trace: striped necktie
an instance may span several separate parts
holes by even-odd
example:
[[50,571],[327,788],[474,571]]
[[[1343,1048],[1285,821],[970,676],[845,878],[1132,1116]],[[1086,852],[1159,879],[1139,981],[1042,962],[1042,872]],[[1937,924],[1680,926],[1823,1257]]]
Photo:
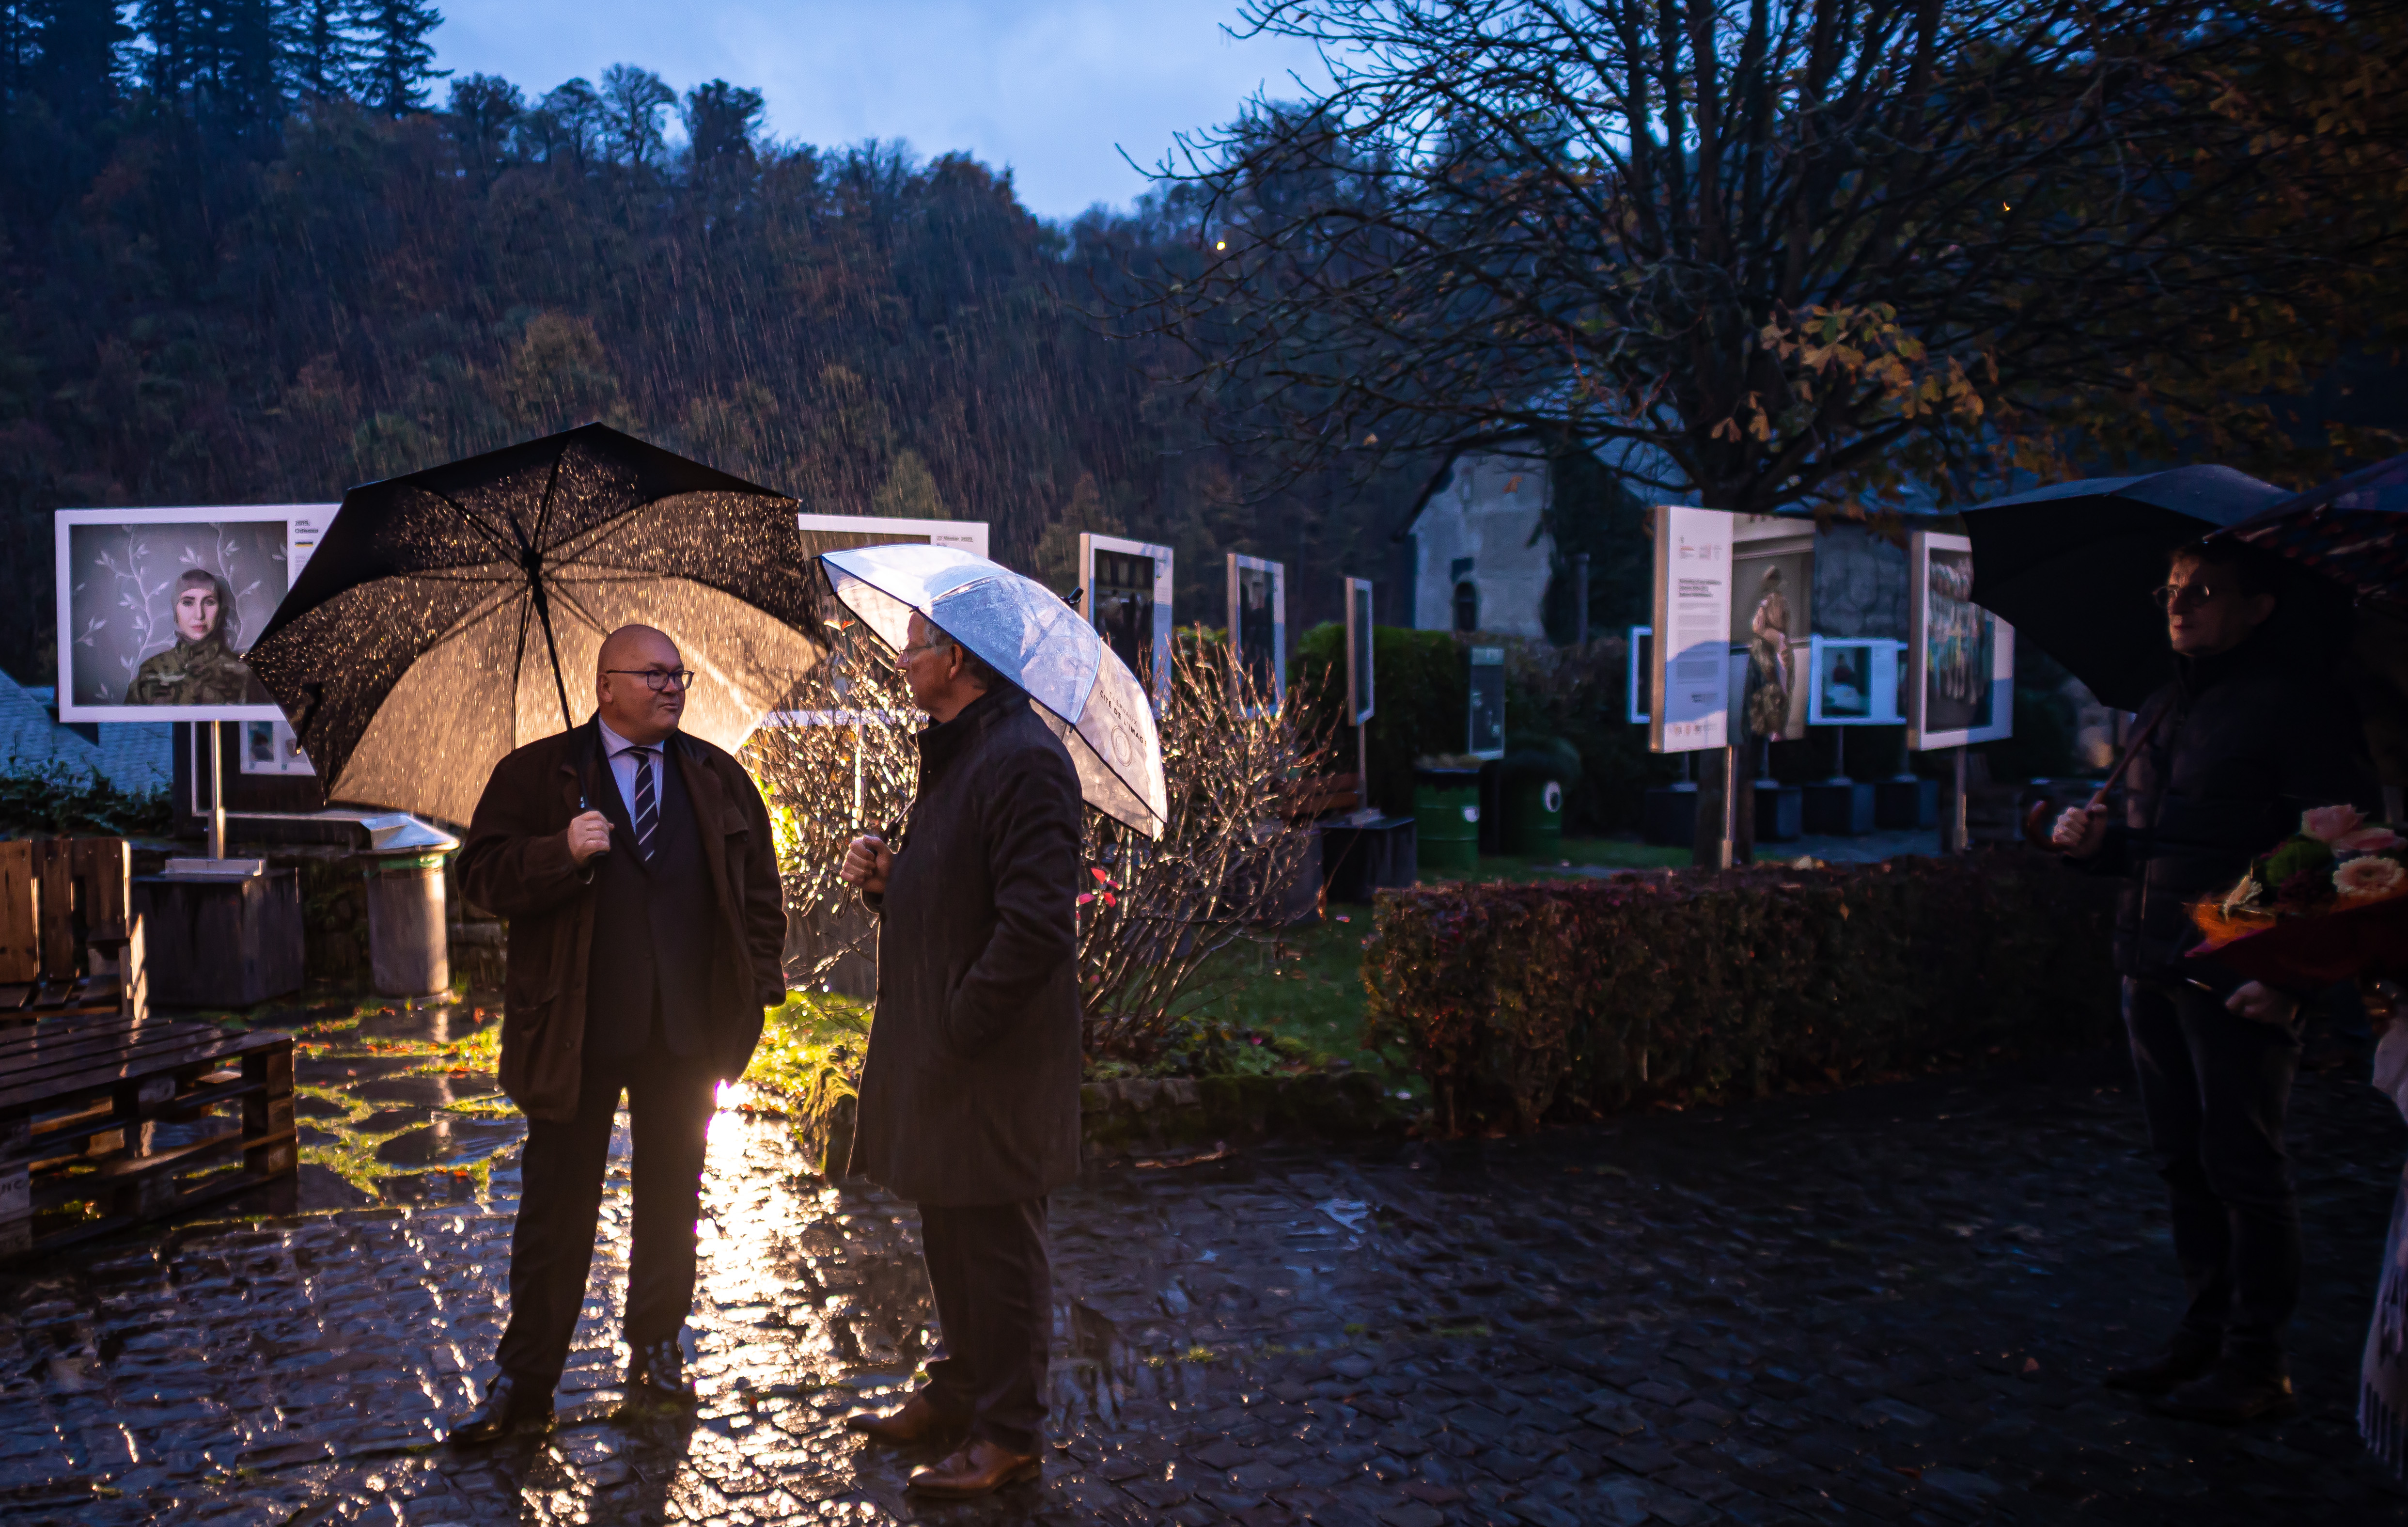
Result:
[[638,855],[648,865],[653,858],[655,831],[658,824],[658,808],[655,778],[652,764],[652,748],[633,747],[626,750],[635,756],[637,771],[634,796],[633,825]]

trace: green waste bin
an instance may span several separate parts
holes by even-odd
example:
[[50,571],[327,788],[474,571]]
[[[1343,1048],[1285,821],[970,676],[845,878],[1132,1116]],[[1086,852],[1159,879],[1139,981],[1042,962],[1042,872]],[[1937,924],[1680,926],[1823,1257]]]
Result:
[[1480,775],[1476,769],[1415,769],[1414,817],[1418,870],[1424,872],[1473,874],[1478,869]]
[[1560,780],[1538,775],[1512,775],[1505,782],[1504,800],[1503,846],[1507,853],[1550,861],[1561,858],[1564,792]]

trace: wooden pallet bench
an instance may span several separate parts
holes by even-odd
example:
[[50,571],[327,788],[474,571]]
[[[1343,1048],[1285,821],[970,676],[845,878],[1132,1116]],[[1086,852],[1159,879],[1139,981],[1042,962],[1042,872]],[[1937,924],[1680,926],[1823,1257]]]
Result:
[[138,1020],[148,1010],[144,932],[140,916],[129,915],[130,847],[123,840],[93,838],[0,841],[0,1033],[16,1025],[66,1016],[109,1013]]
[[164,1216],[294,1173],[297,1166],[291,1034],[277,1032],[230,1033],[208,1022],[108,1016],[53,1018],[0,1031],[0,1259],[40,1251]]

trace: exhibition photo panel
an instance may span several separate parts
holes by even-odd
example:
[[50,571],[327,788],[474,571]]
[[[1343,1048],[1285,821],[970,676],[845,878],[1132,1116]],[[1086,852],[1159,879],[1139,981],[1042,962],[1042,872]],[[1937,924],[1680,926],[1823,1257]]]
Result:
[[1080,539],[1080,571],[1086,616],[1102,640],[1127,665],[1158,711],[1167,698],[1169,676],[1172,624],[1173,554],[1169,547],[1082,532]]
[[1904,720],[1899,702],[1899,643],[1891,640],[1814,636],[1811,639],[1807,692],[1807,722],[1818,726],[1897,726]]
[[1730,629],[1733,616],[1732,559],[1734,516],[1723,511],[1664,504],[1655,510],[1654,631],[1658,633],[1649,671],[1650,748],[1656,752],[1688,752],[1720,748],[1729,743]]
[[251,642],[264,630],[335,513],[334,504],[62,510],[54,513],[59,717],[63,722],[280,721],[283,715],[244,660]]
[[1742,729],[1748,741],[1802,738],[1807,722],[1807,665],[1812,616],[1813,533],[1810,524],[1801,532],[1797,521],[1735,515],[1731,582],[1733,592],[1728,635],[1731,650],[1747,654],[1745,693],[1732,698],[1742,717]]
[[1267,698],[1273,710],[1283,701],[1285,671],[1284,569],[1278,563],[1233,553],[1226,555],[1229,618],[1228,629],[1233,659],[1250,679],[1256,693]]
[[1919,531],[1913,534],[1910,546],[1910,646],[1905,687],[1909,703],[1908,745],[1914,750],[1929,750],[2003,739],[2013,730],[2014,634],[2012,627],[1971,600],[1973,571],[1971,541],[1967,537]]

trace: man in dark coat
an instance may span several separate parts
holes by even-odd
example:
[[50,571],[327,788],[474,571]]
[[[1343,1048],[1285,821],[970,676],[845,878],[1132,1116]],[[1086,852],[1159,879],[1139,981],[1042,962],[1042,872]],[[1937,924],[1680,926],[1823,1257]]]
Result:
[[529,1119],[509,1273],[510,1319],[495,1357],[500,1371],[483,1402],[451,1428],[453,1442],[488,1442],[523,1424],[548,1421],[584,1298],[614,1117],[624,1090],[633,1131],[631,1253],[624,1323],[630,1393],[690,1401],[679,1341],[695,1282],[697,1198],[716,1083],[740,1075],[762,1032],[764,1008],[782,1001],[783,906],[766,806],[750,778],[727,753],[678,730],[691,675],[665,633],[636,625],[612,632],[600,649],[596,713],[582,726],[518,749],[497,765],[475,812],[459,866],[466,896],[508,918],[509,946],[499,1081]]
[[2283,658],[2267,626],[2276,610],[2277,571],[2257,553],[2218,547],[2178,552],[2162,591],[2178,677],[2145,704],[2135,726],[2148,730],[2129,772],[2124,822],[2110,825],[2103,807],[2069,811],[2057,822],[2056,844],[2098,872],[2127,876],[2114,944],[2128,1033],[2152,1145],[2170,1194],[2174,1245],[2186,1287],[2186,1310],[2162,1356],[2108,1376],[2110,1386],[2158,1396],[2160,1409],[2188,1418],[2233,1424],[2293,1406],[2280,1334],[2300,1296],[2302,1254],[2296,1190],[2282,1137],[2300,1042],[2300,994],[2274,990],[2186,954],[2200,941],[2189,907],[2225,892],[2245,873],[2251,859],[2298,829],[2308,808],[2365,803],[2375,791],[2355,705],[2337,677]]
[[920,1205],[924,1257],[946,1355],[928,1365],[929,1382],[895,1413],[852,1417],[853,1428],[895,1445],[967,1433],[967,1441],[939,1463],[913,1470],[910,1486],[932,1495],[972,1496],[1039,1473],[1051,1323],[1046,1195],[1075,1178],[1080,1154],[1081,1024],[1076,981],[1075,904],[1081,838],[1081,791],[1069,755],[1025,695],[917,613],[899,658],[915,699],[936,722],[918,735],[922,776],[903,833],[892,845],[869,836],[850,844],[842,872],[881,917],[879,997],[858,1100],[851,1168]]

